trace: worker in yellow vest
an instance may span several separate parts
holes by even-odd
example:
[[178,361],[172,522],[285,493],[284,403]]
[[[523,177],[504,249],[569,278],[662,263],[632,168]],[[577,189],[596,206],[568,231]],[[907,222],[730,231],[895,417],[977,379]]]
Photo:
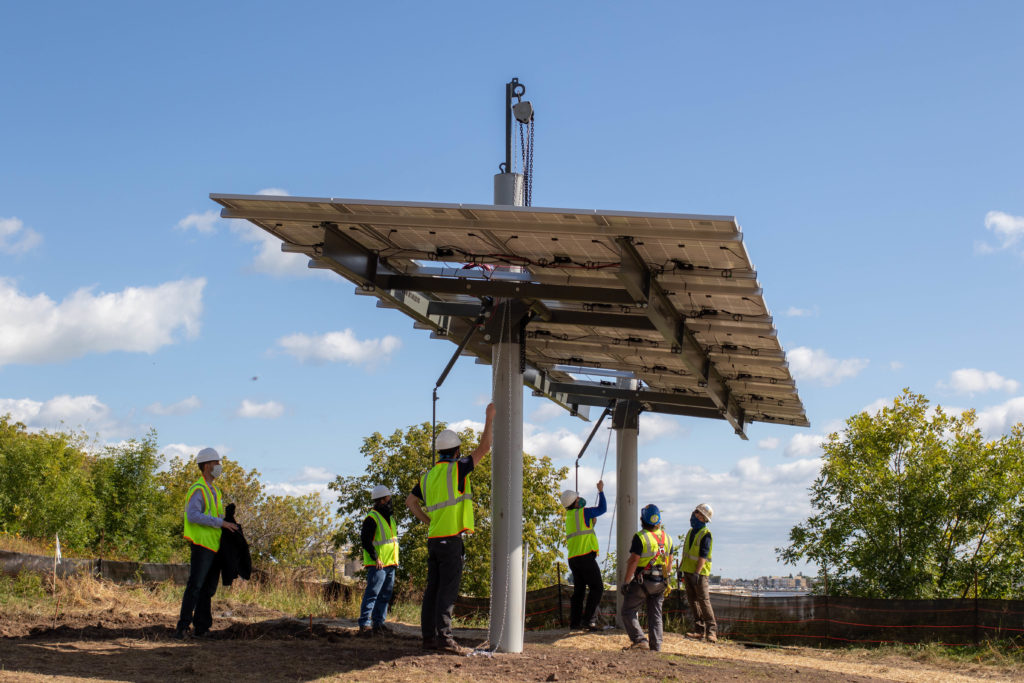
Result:
[[683,555],[680,564],[679,578],[681,583],[685,583],[687,599],[693,613],[694,629],[684,635],[694,639],[705,639],[710,643],[717,643],[717,626],[710,600],[709,581],[712,565],[712,536],[707,526],[713,515],[713,509],[709,504],[701,503],[695,509],[690,518],[691,528],[688,532],[683,545]]
[[[660,511],[656,505],[650,504],[641,509],[641,530],[634,535],[625,573],[621,580],[620,589],[624,596],[620,615],[631,642],[624,650],[648,650],[660,651],[663,639],[663,619],[662,608],[672,564],[673,543],[671,537],[661,524]],[[638,618],[639,606],[646,602],[649,641],[645,637]]]
[[394,578],[399,559],[396,518],[395,520],[391,492],[387,486],[378,485],[371,492],[373,507],[363,522],[361,530],[361,542],[363,550],[363,562],[366,572],[366,583],[358,622],[360,635],[369,636],[390,634],[391,630],[385,623],[389,604],[393,596]]
[[211,601],[216,591],[220,570],[217,558],[223,528],[233,532],[238,530],[238,525],[224,520],[225,508],[222,492],[212,484],[221,473],[220,456],[214,448],[203,448],[197,455],[196,461],[202,476],[189,488],[184,516],[184,536],[191,544],[190,571],[175,632],[175,638],[184,639],[190,635],[189,627],[194,624],[194,637],[205,637],[212,625]]
[[600,631],[601,627],[595,622],[595,614],[603,593],[604,586],[599,566],[596,559],[599,549],[598,539],[595,530],[596,518],[606,512],[607,506],[603,488],[603,481],[597,481],[598,503],[595,507],[586,507],[586,500],[578,495],[577,491],[568,490],[561,492],[560,503],[566,508],[564,520],[567,548],[568,566],[572,573],[574,589],[570,600],[570,631],[586,628],[591,631]]
[[468,456],[460,457],[461,439],[455,431],[445,429],[436,436],[435,445],[439,460],[416,484],[405,501],[415,517],[428,525],[428,551],[427,582],[421,610],[421,629],[424,649],[445,651],[457,654],[466,654],[467,650],[458,644],[453,636],[451,622],[454,603],[458,596],[464,561],[463,532],[473,533],[474,527],[470,474],[490,450],[495,407],[493,403],[486,406],[485,423],[478,447]]

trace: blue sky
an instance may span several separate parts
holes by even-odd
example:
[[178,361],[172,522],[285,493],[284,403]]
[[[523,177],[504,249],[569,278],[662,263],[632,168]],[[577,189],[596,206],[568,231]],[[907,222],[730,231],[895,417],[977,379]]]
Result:
[[[157,430],[166,453],[186,453],[211,444],[261,472],[276,492],[319,490],[332,475],[362,472],[361,438],[430,419],[430,388],[452,351],[335,276],[307,272],[302,256],[282,255],[254,230],[218,219],[208,193],[286,192],[294,195],[487,203],[502,148],[504,82],[519,76],[537,110],[534,204],[542,206],[736,215],[813,425],[810,430],[753,424],[744,443],[723,423],[654,416],[641,425],[641,501],[662,505],[670,531],[683,532],[692,505],[705,500],[716,505],[716,569],[732,577],[778,572],[772,550],[807,512],[805,489],[817,472],[820,438],[848,416],[911,387],[945,406],[978,409],[985,432],[995,437],[1024,416],[1021,302],[1024,260],[1023,5],[1017,2],[543,3],[179,3],[157,6],[134,3],[8,3],[0,7],[0,408],[36,428],[80,425],[107,443]],[[526,449],[569,465],[589,427],[526,398]],[[443,390],[438,415],[449,421],[480,421],[490,386],[489,367],[459,363]],[[602,433],[586,456],[581,476],[585,496],[600,469],[606,438]]]

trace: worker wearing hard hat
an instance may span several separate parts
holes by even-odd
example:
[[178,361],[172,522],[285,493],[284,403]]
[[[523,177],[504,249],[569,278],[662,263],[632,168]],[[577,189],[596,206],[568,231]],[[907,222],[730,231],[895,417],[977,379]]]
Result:
[[680,583],[684,583],[688,602],[692,610],[695,628],[685,634],[688,638],[705,639],[711,643],[717,643],[717,626],[710,600],[709,587],[709,577],[712,565],[712,536],[707,525],[713,516],[713,508],[708,503],[701,503],[695,509],[690,520],[691,528],[687,534],[683,547],[683,554],[679,569]]
[[570,630],[578,630],[585,627],[593,632],[601,630],[594,619],[604,588],[599,566],[596,558],[599,550],[598,539],[595,530],[596,518],[605,513],[607,509],[603,481],[597,481],[598,505],[593,507],[585,507],[587,501],[575,491],[568,490],[561,492],[560,501],[566,510],[564,519],[567,547],[568,565],[573,577],[574,588],[570,603]]
[[[624,597],[620,615],[631,642],[624,650],[649,650],[660,651],[663,639],[663,627],[662,604],[669,585],[667,579],[671,572],[673,546],[671,537],[662,525],[660,511],[656,505],[650,504],[641,509],[641,530],[634,535],[625,573],[619,586]],[[646,602],[649,641],[645,637],[638,618],[639,606]]]
[[391,491],[387,486],[379,485],[371,491],[372,509],[364,519],[361,530],[361,542],[363,550],[363,563],[366,570],[366,583],[359,616],[359,634],[366,636],[391,634],[391,629],[385,625],[388,609],[393,593],[395,571],[399,560],[399,550]]
[[427,583],[421,610],[421,628],[424,649],[436,649],[463,655],[468,651],[454,640],[451,625],[453,608],[458,595],[464,563],[463,532],[472,532],[474,528],[470,474],[490,450],[495,409],[493,403],[486,407],[485,425],[477,448],[468,456],[460,457],[461,440],[456,432],[447,429],[436,435],[435,444],[439,459],[427,473],[422,476],[407,498],[406,503],[416,518],[428,525],[428,543]]
[[196,459],[201,475],[188,489],[184,521],[183,535],[190,543],[190,570],[174,635],[178,640],[190,636],[190,626],[195,625],[194,636],[203,638],[212,626],[211,602],[216,590],[220,572],[217,553],[220,548],[222,528],[234,533],[239,528],[236,524],[225,520],[225,506],[222,492],[212,484],[222,471],[219,453],[214,448],[203,448],[197,455]]

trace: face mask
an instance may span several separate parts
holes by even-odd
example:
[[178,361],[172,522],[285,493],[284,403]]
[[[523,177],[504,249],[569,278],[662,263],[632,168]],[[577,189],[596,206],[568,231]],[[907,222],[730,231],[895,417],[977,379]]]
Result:
[[382,503],[378,505],[378,509],[383,513],[389,517],[393,512],[394,506],[392,501],[388,501],[387,503]]
[[578,500],[578,507],[583,509],[586,505],[586,499],[582,497],[581,496]]
[[222,467],[219,463],[212,468],[210,473],[212,478],[217,479],[222,473]]

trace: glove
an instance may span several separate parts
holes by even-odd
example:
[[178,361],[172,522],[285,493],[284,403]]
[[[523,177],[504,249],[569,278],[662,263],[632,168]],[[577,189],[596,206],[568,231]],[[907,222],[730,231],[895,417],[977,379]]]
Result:
[[670,584],[666,583],[666,585],[665,589],[663,593],[664,597],[668,597],[669,595],[672,591],[672,587]]

